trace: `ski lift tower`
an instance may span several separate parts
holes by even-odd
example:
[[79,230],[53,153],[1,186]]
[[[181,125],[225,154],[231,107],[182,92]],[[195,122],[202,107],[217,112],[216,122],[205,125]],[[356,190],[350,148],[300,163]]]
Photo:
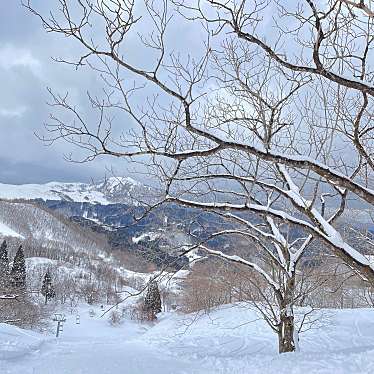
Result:
[[66,320],[65,314],[55,313],[55,315],[53,319],[53,321],[57,322],[56,335],[56,337],[59,337],[60,332],[64,331],[63,330],[63,324]]

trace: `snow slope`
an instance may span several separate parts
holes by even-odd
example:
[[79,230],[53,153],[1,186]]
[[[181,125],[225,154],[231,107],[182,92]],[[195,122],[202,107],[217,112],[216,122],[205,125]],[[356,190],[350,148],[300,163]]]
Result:
[[89,307],[81,307],[79,310],[81,321],[79,325],[75,324],[75,316],[69,313],[61,337],[57,339],[50,335],[45,336],[0,324],[0,372],[6,374],[198,374],[241,373],[260,374],[333,374],[368,374],[374,372],[374,309],[332,310],[328,326],[323,330],[310,330],[301,336],[301,352],[278,355],[276,337],[263,322],[258,320],[254,312],[239,306],[226,306],[209,315],[198,316],[194,315],[185,316],[174,312],[161,314],[158,323],[152,325],[140,324],[127,320],[119,327],[111,327],[105,318],[100,318],[100,312],[98,307],[94,317],[89,317]]
[[19,234],[15,231],[12,229],[7,225],[1,222],[0,223],[0,237],[8,237],[8,236],[20,238],[24,238],[23,236]]

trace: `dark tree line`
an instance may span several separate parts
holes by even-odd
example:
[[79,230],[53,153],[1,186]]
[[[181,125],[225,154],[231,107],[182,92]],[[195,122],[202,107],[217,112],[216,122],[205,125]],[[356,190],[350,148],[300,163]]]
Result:
[[[0,290],[3,294],[10,293],[16,293],[26,290],[26,266],[24,252],[21,244],[15,255],[12,266],[10,266],[7,248],[8,246],[6,241],[4,240],[0,247]],[[48,269],[42,282],[41,292],[45,299],[45,303],[55,297],[56,293],[52,282],[52,278]]]
[[12,267],[10,268],[6,241],[4,240],[0,248],[0,286],[2,291],[6,291],[10,289],[15,290],[21,290],[26,288],[26,270],[25,259],[23,249],[21,244],[17,251],[13,261]]
[[[27,277],[25,257],[22,245],[19,246],[13,260],[13,264],[10,264],[8,252],[8,245],[4,239],[0,247],[0,322],[14,324],[21,327],[38,327],[42,326],[46,317],[47,309],[43,309],[39,304],[35,302],[31,293],[27,292],[27,285],[26,281]],[[44,277],[41,292],[45,298],[45,304],[56,295],[50,274],[48,270]]]
[[51,275],[48,269],[44,277],[41,290],[42,295],[45,297],[45,303],[46,305],[48,301],[52,299],[56,296],[56,294],[52,281]]
[[161,306],[161,298],[157,282],[153,280],[148,286],[147,293],[144,300],[144,306],[143,304],[144,311],[148,314],[148,318],[149,320],[153,320],[157,319],[156,314],[161,312],[162,311]]

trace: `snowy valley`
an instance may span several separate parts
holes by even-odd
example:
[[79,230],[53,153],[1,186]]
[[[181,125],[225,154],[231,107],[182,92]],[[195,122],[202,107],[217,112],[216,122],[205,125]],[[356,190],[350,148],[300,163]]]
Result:
[[[295,307],[295,324],[301,330],[297,353],[279,356],[276,336],[264,320],[255,301],[238,302],[238,287],[246,292],[245,285],[234,279],[225,267],[218,272],[207,265],[190,266],[188,261],[180,264],[179,271],[156,269],[139,272],[134,265],[140,259],[117,256],[122,250],[113,250],[103,233],[110,232],[116,227],[114,221],[109,226],[101,221],[106,215],[93,219],[93,212],[109,205],[76,201],[63,202],[62,208],[51,210],[39,199],[48,200],[51,196],[44,191],[34,199],[23,200],[29,187],[21,187],[18,200],[0,200],[0,237],[8,241],[9,256],[20,243],[24,246],[28,289],[33,292],[32,303],[41,303],[40,286],[46,271],[52,275],[56,296],[43,311],[42,323],[36,321],[21,328],[4,323],[0,324],[0,373],[66,374],[167,373],[290,373],[371,373],[374,369],[374,360],[368,359],[374,352],[374,308],[344,309],[350,306],[364,306],[363,299],[366,295],[353,292],[350,286],[343,288],[344,292],[324,297],[320,295],[320,289],[310,296],[315,306]],[[128,226],[130,241],[135,244],[160,242],[167,252],[186,249],[192,242],[177,223],[179,218],[166,209],[167,215],[144,224],[141,231],[133,231]],[[147,292],[147,286],[152,279],[157,279],[162,297],[162,310],[155,321],[142,320],[136,313],[139,304]],[[102,228],[102,232],[72,221],[68,216],[78,207],[85,217]],[[60,336],[55,338],[56,324],[53,320],[56,313],[66,317]],[[115,216],[120,218],[123,205],[112,205],[110,213],[119,209]],[[62,204],[55,195],[49,204]],[[331,279],[326,279],[328,290],[332,293]],[[1,300],[11,306],[14,301]],[[332,309],[329,305],[340,307]]]

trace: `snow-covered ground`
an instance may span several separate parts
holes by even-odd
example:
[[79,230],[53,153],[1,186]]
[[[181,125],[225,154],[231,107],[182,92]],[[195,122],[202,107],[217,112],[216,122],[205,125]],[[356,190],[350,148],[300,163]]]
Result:
[[113,327],[108,324],[106,317],[100,318],[100,308],[94,308],[97,314],[93,317],[88,316],[91,307],[83,306],[79,308],[81,324],[77,325],[75,315],[68,312],[64,330],[58,339],[5,325],[0,325],[0,373],[5,374],[172,374],[262,373],[293,374],[299,373],[348,374],[365,374],[374,373],[374,310],[364,309],[331,311],[328,325],[322,330],[310,330],[301,336],[301,352],[278,355],[276,337],[263,322],[258,320],[254,312],[240,306],[226,306],[208,315],[199,316],[179,314],[175,312],[161,314],[157,323],[152,325],[140,324],[127,320],[119,327]]
[[16,232],[7,225],[4,223],[0,222],[0,236],[4,236],[6,237],[8,236],[20,238],[24,238],[24,237]]

